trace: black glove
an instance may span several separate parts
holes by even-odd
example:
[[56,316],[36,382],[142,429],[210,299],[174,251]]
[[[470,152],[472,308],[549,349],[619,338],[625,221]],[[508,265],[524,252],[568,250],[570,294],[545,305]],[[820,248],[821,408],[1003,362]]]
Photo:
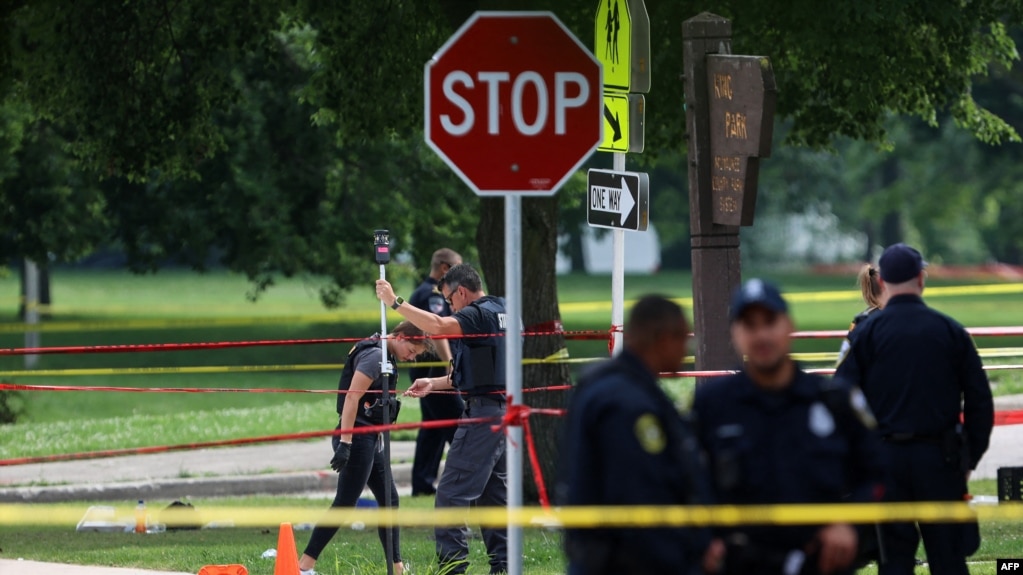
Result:
[[351,443],[340,442],[338,447],[335,452],[333,457],[330,462],[330,467],[336,472],[340,473],[350,459],[351,451]]

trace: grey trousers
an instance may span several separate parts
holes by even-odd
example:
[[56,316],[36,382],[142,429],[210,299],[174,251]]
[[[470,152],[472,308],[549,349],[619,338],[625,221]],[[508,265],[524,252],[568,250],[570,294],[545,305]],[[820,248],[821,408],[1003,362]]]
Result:
[[[506,465],[505,456],[506,439],[503,430],[492,431],[493,423],[459,425],[454,436],[437,490],[436,508],[467,508],[471,505],[503,507],[507,505]],[[469,526],[437,528],[435,532],[437,555],[443,572],[457,574],[465,573],[467,566]],[[491,574],[507,572],[507,529],[482,528],[482,535],[489,557]],[[505,412],[505,403],[493,397],[469,397],[463,417],[480,418],[501,417]]]

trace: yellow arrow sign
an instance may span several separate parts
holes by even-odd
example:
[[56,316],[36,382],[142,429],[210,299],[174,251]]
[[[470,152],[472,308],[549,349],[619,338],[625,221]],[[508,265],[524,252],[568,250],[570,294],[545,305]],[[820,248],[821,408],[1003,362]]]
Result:
[[597,150],[623,153],[628,152],[641,153],[644,149],[644,109],[645,97],[640,94],[629,94],[609,93],[605,92],[603,100],[603,140]]
[[603,140],[598,151],[627,152],[629,145],[629,103],[627,94],[605,94],[603,100],[603,136]]

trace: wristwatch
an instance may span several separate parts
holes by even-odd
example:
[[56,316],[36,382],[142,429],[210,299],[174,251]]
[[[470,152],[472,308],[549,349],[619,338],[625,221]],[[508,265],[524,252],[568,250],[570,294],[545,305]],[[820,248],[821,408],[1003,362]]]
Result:
[[390,307],[395,310],[397,310],[401,305],[405,303],[405,301],[402,297],[398,296]]

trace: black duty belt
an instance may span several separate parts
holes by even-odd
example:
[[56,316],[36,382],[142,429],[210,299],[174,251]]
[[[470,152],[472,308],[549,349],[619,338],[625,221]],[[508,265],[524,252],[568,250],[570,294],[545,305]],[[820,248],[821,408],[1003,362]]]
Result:
[[506,403],[506,399],[505,395],[496,393],[490,393],[486,394],[481,394],[469,395],[465,400],[469,403],[483,404],[488,403],[502,405]]

